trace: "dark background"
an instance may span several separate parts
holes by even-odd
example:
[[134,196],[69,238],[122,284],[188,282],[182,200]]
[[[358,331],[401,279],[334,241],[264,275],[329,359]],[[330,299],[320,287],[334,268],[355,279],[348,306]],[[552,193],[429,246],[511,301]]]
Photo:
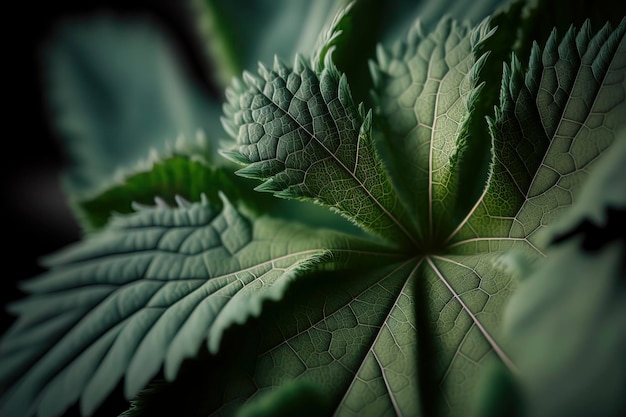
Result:
[[[194,75],[210,89],[206,75],[209,69],[202,57],[200,41],[196,36],[189,21],[189,11],[184,2],[159,0],[93,1],[85,2],[59,0],[55,2],[13,2],[12,9],[5,14],[4,41],[6,47],[2,66],[5,91],[9,91],[8,97],[4,93],[4,118],[1,183],[3,215],[0,224],[4,232],[1,240],[3,265],[1,284],[2,304],[22,296],[15,285],[18,281],[34,276],[44,270],[37,264],[40,257],[55,251],[80,238],[80,230],[66,203],[59,181],[59,175],[67,160],[59,139],[51,127],[45,102],[43,79],[43,49],[56,27],[69,18],[86,18],[98,12],[107,11],[122,15],[148,15],[166,27]],[[2,332],[10,325],[12,318],[2,311]]]

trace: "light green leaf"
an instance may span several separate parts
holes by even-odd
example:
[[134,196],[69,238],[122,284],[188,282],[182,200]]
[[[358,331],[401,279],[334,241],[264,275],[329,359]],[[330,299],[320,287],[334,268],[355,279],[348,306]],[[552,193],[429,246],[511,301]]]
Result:
[[[262,317],[261,339],[255,345],[252,354],[258,356],[253,366],[231,369],[223,383],[227,394],[224,398],[223,410],[235,409],[245,401],[252,401],[265,391],[293,380],[316,382],[338,415],[382,415],[395,412],[401,415],[418,415],[420,395],[417,389],[416,368],[416,342],[415,279],[424,263],[413,259],[404,262],[346,276],[336,274],[319,278],[314,286],[301,281],[280,306],[277,313]],[[214,415],[229,415],[228,411],[215,410]],[[248,393],[242,390],[248,386]]]
[[178,198],[179,207],[169,208],[159,199],[156,207],[137,207],[137,213],[115,217],[107,227],[90,238],[47,259],[50,271],[22,285],[30,296],[11,305],[9,310],[20,317],[0,342],[1,362],[0,382],[14,381],[0,399],[0,414],[5,415],[22,415],[55,416],[80,399],[83,414],[92,413],[110,393],[121,378],[125,376],[125,393],[131,398],[163,367],[167,380],[175,378],[182,360],[195,355],[204,340],[212,352],[217,351],[223,331],[235,323],[242,323],[250,316],[258,315],[265,300],[280,299],[287,286],[300,275],[322,265],[338,267],[361,256],[381,260],[372,252],[363,252],[376,247],[328,232],[311,230],[301,225],[264,218],[250,223],[225,199],[220,213],[213,210],[206,199],[194,205]]
[[[437,246],[469,210],[467,194],[478,196],[484,185],[480,183],[480,178],[487,176],[488,166],[485,162],[482,166],[464,156],[474,147],[483,147],[489,140],[485,137],[469,136],[468,127],[470,113],[474,108],[482,86],[477,86],[478,75],[486,56],[478,57],[476,53],[481,44],[493,34],[486,21],[472,29],[451,19],[443,19],[432,34],[423,35],[419,20],[409,33],[407,40],[396,44],[390,52],[381,47],[378,51],[378,63],[371,66],[375,84],[376,112],[380,116],[383,135],[381,142],[395,187],[419,223],[418,235],[421,242],[428,242],[428,246]],[[461,177],[471,175],[477,180],[471,186],[479,191],[473,193],[460,186]]]
[[608,210],[626,210],[626,177],[623,173],[623,163],[626,159],[626,129],[622,128],[618,133],[614,142],[610,147],[610,151],[603,154],[601,163],[594,169],[593,174],[586,182],[580,193],[577,203],[570,208],[565,215],[556,220],[551,226],[543,231],[539,240],[547,244],[571,233],[584,222],[588,222],[597,228],[607,229],[608,219]]
[[[2,369],[2,382],[17,381],[0,401],[6,409],[32,404],[28,412],[57,413],[81,397],[83,410],[93,410],[123,375],[126,379],[126,394],[134,394],[164,367],[165,378],[175,383],[154,389],[180,396],[149,394],[151,409],[177,411],[173,398],[202,415],[228,416],[262,407],[265,397],[273,401],[294,386],[318,386],[336,416],[365,415],[455,416],[467,414],[481,374],[495,362],[507,375],[520,373],[500,333],[505,305],[518,285],[503,253],[511,249],[534,262],[546,255],[537,233],[581,197],[580,186],[623,124],[626,102],[625,19],[614,32],[608,25],[593,36],[589,25],[549,39],[542,53],[535,45],[527,71],[515,57],[503,73],[500,105],[488,122],[481,121],[494,94],[482,94],[480,69],[489,64],[484,53],[493,32],[486,20],[474,28],[446,19],[428,36],[416,28],[373,65],[377,102],[373,113],[354,103],[346,82],[327,52],[319,75],[300,57],[292,70],[277,60],[271,70],[261,66],[259,78],[248,73],[227,92],[224,127],[239,144],[223,154],[244,165],[239,174],[264,181],[258,188],[282,197],[319,202],[395,245],[383,247],[265,217],[249,222],[226,202],[220,215],[200,203],[175,209],[141,209],[139,213],[111,223],[103,232],[59,256],[53,269],[28,288],[41,293],[16,304],[16,311],[30,310],[7,335],[1,351],[10,361]],[[196,355],[206,339],[209,356],[197,369],[196,384],[186,392],[181,362]],[[130,285],[86,285],[115,278],[129,280]],[[202,278],[194,285],[181,281],[190,271]],[[166,219],[167,215],[187,226],[183,234]],[[162,310],[143,308],[163,296]],[[186,244],[205,257],[194,258]],[[377,128],[377,143],[372,138],[372,124]],[[132,321],[137,310],[147,317]],[[145,280],[155,273],[159,282]]]
[[407,243],[415,242],[406,215],[393,190],[373,145],[371,134],[371,114],[365,114],[361,106],[359,110],[352,100],[346,79],[339,74],[327,55],[327,63],[319,78],[301,58],[297,58],[293,71],[276,59],[272,70],[260,65],[261,79],[244,72],[244,82],[237,81],[227,93],[228,101],[224,107],[225,117],[223,121],[227,132],[239,142],[236,148],[223,152],[224,156],[248,166],[236,172],[242,176],[265,180],[257,189],[272,192],[279,197],[311,200],[330,207],[370,231],[394,242]]
[[219,185],[220,189],[226,191],[232,201],[237,201],[238,194],[233,192],[234,184],[224,167],[211,167],[206,160],[211,157],[204,136],[198,136],[194,147],[180,136],[174,149],[161,154],[153,149],[148,158],[125,172],[120,169],[108,186],[102,186],[105,190],[87,198],[77,199],[73,202],[75,212],[79,213],[79,218],[85,231],[91,232],[104,226],[112,215],[119,213],[132,213],[134,203],[152,204],[156,195],[170,204],[174,204],[178,197],[191,201],[199,201],[203,193],[208,199],[212,207],[222,206],[217,191],[207,194],[206,191]]
[[[454,94],[451,108],[435,100],[421,107],[388,94],[385,104],[380,104],[381,125],[396,127],[405,120],[400,116],[405,108],[414,127],[405,129],[410,135],[422,125],[414,112],[451,118],[454,129],[430,128],[422,147],[450,150],[433,172],[429,157],[410,166],[407,174],[392,171],[395,185],[407,187],[403,199],[422,191],[422,195],[442,195],[439,199],[414,200],[414,221],[433,232],[416,235],[418,245],[404,263],[365,272],[355,271],[308,301],[308,294],[297,293],[297,305],[280,317],[268,318],[278,330],[262,330],[266,337],[257,351],[258,359],[226,388],[230,399],[214,415],[225,415],[257,394],[295,378],[314,381],[324,387],[335,408],[335,415],[461,415],[471,402],[480,373],[495,359],[515,375],[517,368],[502,345],[500,330],[504,307],[517,285],[513,273],[502,265],[502,253],[514,249],[532,260],[545,256],[536,244],[533,223],[548,224],[554,217],[541,215],[563,209],[579,194],[579,187],[567,182],[577,175],[579,184],[595,159],[612,140],[620,121],[616,116],[624,105],[623,24],[613,32],[607,27],[592,38],[586,25],[578,35],[571,30],[560,44],[555,34],[546,48],[545,64],[538,61],[537,48],[525,84],[517,60],[504,75],[501,106],[490,125],[494,143],[492,163],[478,168],[458,163],[454,154],[486,139],[464,125],[481,90],[475,85],[481,62],[475,46],[491,32],[485,22],[472,30],[447,20],[431,36],[414,36],[391,52],[396,61],[382,54],[380,68],[388,68],[378,85],[391,85],[395,69],[402,76],[417,54],[404,51],[436,51],[430,66],[415,66],[416,79],[445,80],[441,101]],[[465,192],[449,186],[455,182],[432,181],[446,169],[450,177],[462,175],[480,182],[473,187],[483,192],[463,210],[453,208],[457,193]],[[247,111],[232,112],[237,103],[234,93],[226,112],[230,120],[249,121],[231,132],[240,134],[241,151],[247,146],[254,105],[248,104]],[[594,108],[582,110],[603,116],[601,124],[587,126],[584,116],[570,140],[572,149],[559,149],[559,141],[568,141],[568,123],[574,123],[583,103],[594,103]],[[539,92],[549,90],[553,68],[558,69],[568,101],[559,96],[555,108],[563,105],[564,111],[554,112]],[[562,181],[552,188],[550,163],[568,163],[561,155],[568,154],[575,170],[564,173]],[[416,154],[396,142],[398,149],[384,154],[396,167],[401,156]],[[547,121],[560,126],[549,137],[532,135]],[[442,61],[455,70],[435,76],[427,70]],[[272,74],[271,80],[288,79],[290,72],[278,63]],[[275,129],[275,143],[293,144],[299,137],[284,137]],[[416,87],[408,76],[397,92],[409,92]],[[244,173],[263,173],[266,165],[252,163]],[[289,321],[288,317],[307,316],[304,327]],[[485,183],[471,170],[489,169]],[[256,96],[246,96],[240,88],[240,103],[252,103]],[[556,198],[567,184],[569,201]],[[260,81],[248,80],[248,85],[264,91]],[[271,165],[262,177],[278,175]],[[533,140],[546,146],[523,146]],[[582,64],[575,59],[579,51],[583,56]],[[324,310],[314,310],[315,305],[325,305]],[[391,135],[380,140],[398,140]],[[404,184],[396,177],[404,174]]]
[[[255,360],[235,360],[231,366],[218,375],[220,387],[213,397],[221,400],[205,413],[212,416],[228,416],[244,404],[251,404],[270,390],[295,381],[318,385],[337,416],[405,416],[458,415],[470,401],[473,386],[483,365],[491,360],[509,360],[491,335],[503,304],[514,287],[510,275],[507,282],[492,268],[491,261],[497,254],[471,257],[417,257],[385,267],[336,273],[318,278],[313,282],[299,281],[275,308],[262,315],[260,324],[252,324],[257,331],[246,344],[251,348],[242,355]],[[453,291],[441,275],[453,276]],[[469,267],[457,267],[460,261],[465,262]],[[165,390],[161,398],[167,398]]]
[[52,121],[58,137],[62,140],[69,159],[69,164],[63,178],[70,197],[91,197],[105,186],[118,168],[128,169],[143,159],[150,147],[164,153],[166,145],[180,135],[192,139],[200,129],[211,139],[221,133],[218,102],[209,96],[199,83],[190,76],[189,68],[185,67],[176,46],[157,23],[146,18],[130,18],[126,20],[104,15],[85,20],[69,21],[60,26],[47,45],[45,59],[47,98],[53,116]]
[[[151,170],[138,173],[131,175],[120,184],[113,187],[93,198],[84,200],[77,203],[83,213],[83,228],[88,231],[96,230],[104,226],[115,213],[132,213],[132,203],[148,204],[153,200],[155,195],[173,205],[177,196],[193,201],[200,199],[200,195],[204,193],[207,184],[221,184],[223,188],[234,188],[224,169],[213,169],[198,161],[194,161],[181,156],[174,156],[163,160],[155,162]],[[213,206],[219,205],[219,200],[216,193],[207,197],[211,202]]]
[[623,394],[626,389],[626,357],[623,353],[626,349],[626,293],[624,285],[626,274],[624,239],[611,242],[595,253],[581,250],[582,239],[577,236],[549,249],[548,258],[524,281],[507,308],[505,327],[511,355],[519,366],[519,378],[526,411],[525,416],[538,417],[561,415],[579,417],[592,415],[606,417],[619,416],[626,408],[626,402]]

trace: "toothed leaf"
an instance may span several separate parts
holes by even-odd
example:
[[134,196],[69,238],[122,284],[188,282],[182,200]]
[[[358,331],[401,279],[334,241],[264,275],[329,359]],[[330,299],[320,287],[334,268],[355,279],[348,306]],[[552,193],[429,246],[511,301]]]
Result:
[[138,166],[135,170],[121,176],[118,183],[113,183],[102,192],[93,197],[75,202],[82,221],[83,229],[89,232],[99,229],[105,225],[111,216],[118,214],[131,213],[133,204],[137,203],[147,205],[151,204],[155,196],[160,197],[171,205],[175,205],[178,197],[190,201],[199,201],[201,195],[205,194],[213,207],[220,207],[221,203],[217,192],[206,192],[214,187],[218,186],[234,200],[239,199],[240,194],[232,176],[229,171],[222,167],[210,167],[205,161],[195,158],[174,154],[156,158]]
[[613,31],[608,24],[592,36],[588,23],[578,30],[571,28],[562,38],[554,31],[542,51],[536,44],[530,58],[530,67],[526,72],[514,56],[510,66],[505,67],[501,93],[501,104],[489,124],[494,144],[493,168],[484,194],[452,240],[481,241],[480,236],[487,231],[512,239],[525,239],[531,244],[538,244],[537,232],[560,216],[575,200],[580,188],[598,156],[614,141],[617,129],[623,124],[623,115],[626,110],[626,78],[623,73],[626,63],[626,19]]
[[[155,207],[133,204],[138,213],[115,218],[105,229],[53,258],[50,271],[24,287],[34,294],[13,306],[20,318],[0,344],[3,395],[0,406],[21,416],[57,414],[80,398],[83,413],[91,412],[122,377],[129,397],[151,381],[127,415],[178,415],[231,416],[241,413],[278,413],[316,412],[341,416],[386,415],[435,416],[469,415],[481,377],[495,369],[500,385],[486,397],[503,394],[486,412],[514,412],[520,400],[532,406],[535,399],[516,396],[516,378],[529,371],[538,379],[569,355],[551,355],[541,343],[540,356],[552,357],[551,366],[524,369],[535,348],[516,354],[501,333],[505,308],[522,277],[548,254],[549,277],[558,276],[556,264],[572,255],[570,238],[601,224],[604,204],[621,204],[624,199],[618,170],[605,164],[621,160],[616,132],[624,126],[626,87],[625,18],[615,31],[608,26],[595,33],[590,23],[564,34],[556,32],[520,60],[508,56],[529,33],[525,27],[506,36],[506,27],[527,20],[518,1],[493,19],[473,27],[446,18],[429,34],[416,26],[403,41],[379,50],[378,63],[373,65],[374,111],[356,105],[347,86],[355,68],[363,68],[358,59],[345,67],[333,63],[332,45],[343,60],[362,27],[343,37],[334,37],[344,26],[332,24],[325,54],[306,48],[291,69],[277,58],[272,68],[259,67],[258,76],[247,72],[226,91],[223,127],[237,142],[222,154],[244,167],[238,172],[264,190],[303,210],[262,210],[273,217],[245,217],[224,200],[221,212],[206,201],[191,203],[180,197],[154,199]],[[306,206],[339,212],[359,226],[390,241],[380,244],[300,226],[286,220],[294,216],[312,225]],[[548,305],[578,315],[570,305],[588,306],[617,293],[603,279],[589,280],[573,289],[593,296],[575,304],[562,297]],[[596,354],[577,379],[568,364],[559,394],[566,391],[570,380],[576,387],[593,385],[593,371],[610,372]],[[610,272],[624,247],[617,245],[599,267],[591,257],[579,256],[562,270]],[[446,8],[469,15],[489,2],[452,2],[420,4],[426,12]],[[562,319],[552,317],[521,330],[520,346],[536,343],[531,327],[562,330]],[[263,14],[250,7],[240,14],[257,18],[241,34],[262,38]],[[539,293],[522,300],[532,303],[559,292],[542,278]],[[588,411],[588,399],[575,399],[566,414]],[[580,191],[588,172],[603,176],[588,183],[595,192]],[[267,33],[281,33],[280,48],[294,40],[277,27]],[[583,314],[581,329],[603,329]],[[542,228],[558,221],[563,229],[543,234]],[[590,199],[581,209],[565,210],[585,198]],[[562,341],[580,338],[576,327]],[[364,10],[356,6],[349,13],[355,20]],[[613,242],[620,229],[612,226],[608,241]],[[356,77],[360,97],[367,83]],[[329,226],[329,217],[316,217],[319,225]],[[315,398],[306,397],[306,387],[315,387]],[[322,67],[316,68],[316,56],[324,55]],[[561,241],[564,249],[560,254],[552,248]],[[601,251],[611,245],[600,239]]]
[[327,23],[317,39],[311,58],[311,68],[318,73],[322,72],[325,66],[326,57],[334,50],[337,44],[344,35],[344,31],[349,30],[350,22],[350,12],[356,3],[353,1],[343,8],[339,9],[330,22]]
[[[381,140],[395,187],[417,219],[420,240],[436,244],[452,232],[454,227],[467,213],[482,189],[488,172],[488,159],[481,161],[466,157],[475,147],[486,150],[490,139],[468,132],[470,116],[479,98],[481,87],[477,85],[478,75],[485,57],[477,55],[478,48],[492,34],[486,21],[473,29],[450,19],[443,19],[432,33],[424,35],[419,20],[411,30],[406,41],[395,44],[391,52],[379,47],[378,63],[372,66],[375,88],[376,111],[381,117],[381,126],[384,136]],[[469,176],[473,179],[473,183],[460,181]]]
[[[261,330],[264,338],[256,353],[257,359],[250,368],[232,372],[232,381],[225,389],[232,401],[221,404],[221,410],[233,410],[244,401],[294,378],[316,382],[333,380],[324,385],[337,415],[383,414],[410,415],[461,415],[471,402],[480,375],[494,360],[513,374],[518,370],[503,345],[499,331],[505,305],[517,286],[514,273],[507,265],[503,252],[514,248],[525,258],[534,260],[545,256],[536,241],[533,228],[515,229],[531,222],[553,222],[553,217],[541,217],[560,205],[544,190],[547,198],[530,201],[514,198],[519,188],[506,175],[505,167],[529,166],[540,181],[549,181],[550,175],[539,164],[533,165],[536,151],[549,162],[556,148],[515,146],[525,140],[538,139],[530,134],[521,135],[508,124],[500,130],[494,129],[512,109],[518,109],[523,128],[531,128],[533,106],[542,106],[543,101],[530,99],[512,105],[511,98],[521,96],[520,89],[533,87],[533,80],[548,82],[551,71],[563,68],[577,50],[590,51],[592,44],[605,51],[601,60],[608,74],[595,88],[583,75],[594,65],[569,66],[572,77],[562,74],[565,80],[583,77],[577,88],[586,88],[592,93],[588,103],[623,105],[624,67],[618,41],[623,43],[622,29],[600,31],[596,38],[580,36],[577,49],[567,52],[568,34],[559,48],[550,51],[552,61],[542,64],[535,60],[526,82],[515,60],[513,71],[505,71],[501,106],[494,122],[490,123],[493,138],[475,137],[475,131],[463,124],[473,109],[471,102],[481,96],[475,81],[482,61],[474,47],[490,33],[486,22],[471,30],[446,20],[433,35],[416,37],[416,49],[440,45],[446,66],[461,61],[463,71],[450,71],[456,78],[439,97],[445,101],[448,94],[457,94],[451,109],[436,101],[430,103],[443,108],[432,113],[446,119],[456,114],[459,121],[454,132],[465,134],[448,149],[461,154],[448,160],[464,162],[462,151],[477,141],[493,141],[492,162],[479,167],[451,163],[429,174],[429,162],[407,170],[406,179],[413,182],[413,194],[420,191],[416,181],[423,169],[420,186],[425,190],[440,186],[429,182],[447,168],[451,175],[462,175],[465,181],[478,180],[481,168],[489,174],[476,184],[475,200],[461,210],[446,211],[444,203],[432,209],[433,219],[443,219],[433,224],[416,209],[414,221],[432,228],[432,239],[417,235],[419,245],[404,263],[359,274],[358,283],[347,277],[340,285],[334,281],[306,305],[304,292],[298,293],[296,306],[265,318],[269,327],[276,326],[276,331]],[[613,129],[619,125],[614,106],[596,109],[610,126],[587,138],[589,145],[570,152],[578,160],[594,159],[602,150],[604,141],[612,142]],[[444,128],[430,129],[434,143],[424,142],[435,149],[443,149],[449,138],[440,134]],[[378,121],[383,124],[397,126],[402,108],[399,104]],[[571,114],[551,113],[550,120],[561,126],[573,119]],[[441,202],[454,206],[454,192],[441,186]],[[306,316],[308,325],[292,327],[287,317]],[[383,154],[390,159],[416,152],[401,149]],[[314,305],[337,306],[335,310],[325,308],[313,317]],[[394,56],[402,57],[406,43],[391,51]],[[566,103],[575,106],[578,91],[565,90],[573,97]],[[431,82],[438,78],[427,71],[418,74]],[[432,40],[448,30],[453,35],[436,42]],[[442,61],[435,52],[427,69]],[[248,78],[249,84],[264,87],[261,80]],[[594,101],[596,90],[610,95]],[[389,65],[390,70],[401,68],[401,61]],[[516,149],[516,159],[511,160],[509,147]],[[411,91],[408,82],[396,91]],[[571,188],[572,199],[578,197],[579,189]],[[260,167],[270,173],[274,166],[267,164]],[[424,112],[429,106],[419,106],[413,111]],[[340,318],[349,311],[354,320]],[[499,198],[497,207],[488,205],[495,198]],[[526,216],[513,221],[517,211]],[[279,189],[273,181],[267,188]],[[461,36],[450,28],[461,28]],[[448,71],[438,75],[445,81]],[[534,213],[524,212],[534,205]],[[413,127],[421,126],[414,118]],[[320,340],[311,347],[310,340]],[[513,84],[520,77],[522,84]]]
[[136,213],[116,216],[106,228],[85,240],[46,259],[50,271],[21,285],[29,296],[10,305],[10,311],[19,317],[0,342],[0,384],[7,387],[0,401],[0,415],[56,416],[79,399],[82,413],[91,415],[123,377],[126,395],[131,399],[163,366],[166,379],[174,379],[183,360],[196,354],[202,343],[207,343],[210,352],[217,352],[224,329],[260,313],[264,300],[280,299],[287,286],[297,277],[326,263],[338,267],[353,258],[358,260],[360,243],[330,232],[316,231],[292,223],[264,218],[252,222],[244,217],[224,198],[221,212],[214,210],[204,198],[201,203],[181,203],[177,208],[170,208],[162,201],[155,207],[139,207]]
[[245,72],[243,84],[236,84],[229,95],[231,99],[224,106],[226,117],[236,128],[238,146],[224,156],[232,155],[235,151],[242,155],[235,161],[248,160],[252,163],[236,172],[243,176],[266,181],[257,189],[272,192],[279,197],[311,200],[330,207],[352,220],[365,229],[395,242],[410,244],[413,238],[403,210],[391,186],[373,145],[371,134],[371,115],[359,110],[352,100],[346,79],[340,75],[332,64],[326,67],[318,77],[302,59],[298,57],[292,70],[276,59],[272,69],[259,68],[260,78]]

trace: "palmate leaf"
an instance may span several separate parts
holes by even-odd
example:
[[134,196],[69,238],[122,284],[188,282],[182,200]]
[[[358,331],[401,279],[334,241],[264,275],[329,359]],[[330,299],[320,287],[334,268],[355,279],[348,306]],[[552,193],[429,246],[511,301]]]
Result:
[[[428,37],[414,30],[406,42],[382,53],[374,73],[376,85],[378,125],[383,126],[381,141],[391,149],[383,152],[391,180],[384,169],[367,171],[377,184],[390,180],[408,210],[395,218],[380,216],[387,225],[402,224],[414,237],[400,240],[408,254],[404,262],[336,279],[313,295],[297,291],[292,296],[296,302],[279,306],[285,316],[265,317],[266,329],[253,367],[231,374],[225,404],[214,410],[215,415],[229,415],[239,405],[291,379],[314,381],[328,393],[334,415],[461,415],[469,403],[480,372],[491,360],[498,360],[513,373],[518,371],[498,340],[503,308],[516,285],[512,273],[499,265],[503,251],[515,248],[531,259],[544,256],[535,234],[577,199],[581,183],[597,157],[613,140],[626,104],[625,21],[614,30],[607,26],[592,36],[589,25],[568,31],[562,38],[553,33],[542,55],[536,45],[526,72],[514,57],[503,78],[500,107],[489,124],[492,137],[478,137],[467,120],[481,92],[477,75],[483,60],[477,47],[491,33],[487,21],[472,30],[447,19]],[[319,166],[326,169],[329,153],[320,151],[325,127],[350,112],[357,114],[356,107],[344,99],[341,115],[329,111],[337,96],[321,101],[315,99],[331,80],[335,92],[338,76],[317,78],[299,61],[293,71],[278,62],[272,70],[260,69],[263,81],[249,76],[232,91],[225,112],[227,130],[238,139],[239,148],[229,156],[249,165],[239,172],[268,181],[262,187],[285,197],[315,199],[336,208],[368,229],[396,239],[401,228],[388,226],[381,231],[347,205],[338,206],[327,188],[319,188]],[[482,148],[492,141],[491,163],[474,164],[463,157],[475,147]],[[460,177],[467,183],[475,180],[472,204],[457,204],[459,194],[468,192],[456,188]],[[374,166],[383,166],[372,147],[352,146],[352,154],[333,161],[362,161],[356,150],[368,150]],[[360,123],[352,123],[352,133],[341,136],[339,144],[353,144]],[[335,187],[345,195],[351,187],[346,180]],[[366,207],[376,207],[376,202],[353,196]],[[393,134],[400,124],[403,132]],[[289,317],[303,317],[294,323]]]
[[[177,378],[183,360],[195,356],[205,340],[214,361],[234,346],[225,329],[237,334],[233,324],[247,322],[251,335],[236,341],[246,353],[203,374],[211,389],[183,404],[202,416],[252,412],[267,403],[293,413],[293,404],[283,403],[282,392],[335,415],[463,415],[472,397],[479,374],[494,361],[515,374],[516,366],[503,348],[499,333],[502,311],[517,283],[509,270],[497,266],[504,250],[515,248],[532,259],[544,256],[538,232],[580,196],[579,186],[597,158],[613,140],[626,102],[625,21],[614,31],[608,26],[592,37],[588,24],[561,37],[553,33],[542,54],[535,45],[527,72],[514,57],[504,71],[500,106],[492,119],[480,129],[476,103],[483,98],[479,71],[487,62],[482,47],[493,31],[487,20],[473,29],[447,18],[428,36],[418,29],[389,51],[382,50],[373,69],[376,107],[372,113],[353,103],[347,83],[326,53],[323,68],[312,69],[306,60],[297,57],[293,70],[277,60],[271,70],[261,66],[260,77],[247,74],[229,90],[223,126],[239,143],[223,154],[245,166],[238,174],[265,181],[258,188],[285,198],[315,201],[340,213],[367,230],[387,240],[387,247],[264,217],[249,221],[224,200],[220,214],[205,201],[192,205],[178,198],[180,207],[171,209],[157,199],[157,208],[138,207],[138,213],[114,219],[103,231],[50,259],[51,271],[24,286],[32,295],[12,307],[20,317],[0,345],[2,355],[0,412],[4,415],[57,415],[80,398],[83,413],[92,412],[123,377],[130,398],[163,368],[166,380]],[[159,410],[180,414],[171,396],[155,395],[149,400]],[[372,137],[372,125],[377,127],[377,143]]]
[[364,244],[333,232],[316,231],[288,222],[263,218],[252,221],[245,218],[224,198],[221,212],[212,209],[206,199],[192,204],[178,198],[179,207],[171,208],[158,199],[156,207],[136,207],[137,213],[115,217],[101,232],[49,258],[46,263],[52,270],[22,285],[30,296],[10,306],[10,311],[20,317],[0,342],[1,364],[0,381],[6,388],[0,401],[0,414],[4,416],[58,415],[79,399],[83,414],[91,414],[124,376],[126,394],[130,398],[139,390],[164,366],[164,374],[168,380],[175,378],[182,360],[195,355],[205,340],[211,352],[217,351],[224,328],[258,314],[264,299],[280,299],[286,285],[304,271],[315,269],[322,264],[337,267],[362,255],[374,260],[373,252],[360,252]]

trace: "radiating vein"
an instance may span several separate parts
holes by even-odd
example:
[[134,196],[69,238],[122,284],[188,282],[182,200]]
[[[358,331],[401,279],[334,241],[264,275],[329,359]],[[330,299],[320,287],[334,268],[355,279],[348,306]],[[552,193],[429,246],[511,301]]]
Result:
[[[502,361],[512,372],[517,373],[517,369],[515,365],[480,322],[472,311],[471,311],[441,272],[433,262],[431,257],[426,257],[426,261],[441,281],[448,289],[453,296],[470,317],[475,325],[476,325],[495,352]],[[431,256],[434,258],[447,262],[452,262],[448,259],[440,256]]]
[[[412,262],[418,261],[407,277],[406,280],[401,289],[396,296],[393,303],[391,303],[390,307],[374,339],[366,351],[366,353],[358,369],[355,371],[353,380],[344,395],[339,404],[343,404],[351,391],[357,377],[365,365],[365,358],[370,352],[374,353],[374,348],[378,342],[385,324],[389,319],[400,298],[417,270],[422,263],[423,259],[417,260],[417,258],[413,258],[400,265],[380,280],[392,275]],[[339,406],[335,412],[334,416],[337,416],[340,409]],[[391,390],[388,389],[390,397],[393,397]],[[384,375],[384,368],[380,365],[381,371]],[[394,403],[394,408],[398,405]]]

